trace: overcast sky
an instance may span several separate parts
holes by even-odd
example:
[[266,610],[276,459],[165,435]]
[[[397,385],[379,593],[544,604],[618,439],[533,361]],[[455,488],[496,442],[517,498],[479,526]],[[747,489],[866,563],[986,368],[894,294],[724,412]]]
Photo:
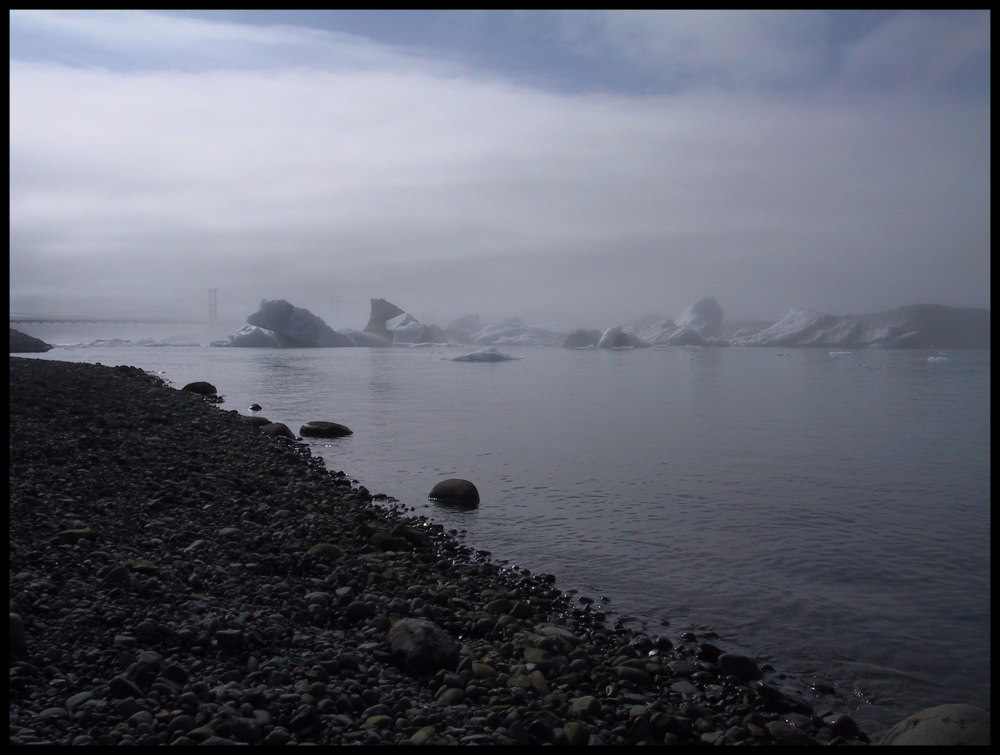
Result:
[[714,296],[731,318],[777,319],[796,306],[837,314],[872,312],[918,302],[989,308],[990,16],[988,11],[827,12],[823,11],[24,11],[10,12],[10,311],[101,314],[196,298],[199,313],[209,288],[218,288],[220,308],[244,318],[262,298],[285,298],[342,327],[364,327],[370,297],[388,299],[426,323],[442,324],[473,311],[488,321],[517,315],[534,324],[604,328],[652,313],[673,317],[702,296]]

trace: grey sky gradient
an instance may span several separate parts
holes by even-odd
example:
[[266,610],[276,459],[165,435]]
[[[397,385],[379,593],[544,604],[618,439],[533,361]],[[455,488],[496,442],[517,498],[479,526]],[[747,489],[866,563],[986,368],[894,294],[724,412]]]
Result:
[[284,298],[326,316],[336,296],[344,327],[363,327],[370,297],[387,298],[430,324],[477,312],[487,321],[512,316],[562,327],[609,327],[653,312],[674,318],[698,297],[715,296],[731,318],[778,319],[795,306],[839,314],[870,312],[918,302],[989,308],[990,12],[615,11],[10,11],[10,305],[13,312],[115,312],[178,299],[215,287],[252,306],[262,298]]

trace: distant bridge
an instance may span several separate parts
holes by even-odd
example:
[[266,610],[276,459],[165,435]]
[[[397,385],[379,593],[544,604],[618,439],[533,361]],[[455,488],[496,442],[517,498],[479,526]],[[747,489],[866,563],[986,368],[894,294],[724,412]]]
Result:
[[91,324],[109,323],[128,324],[212,324],[212,320],[201,319],[147,318],[133,317],[125,315],[85,315],[81,316],[63,315],[49,315],[11,314],[9,321],[11,325],[22,324],[86,323]]
[[65,324],[69,323],[86,324],[173,324],[196,325],[214,325],[218,320],[218,289],[208,289],[208,309],[207,316],[203,318],[154,316],[131,313],[104,315],[61,315],[22,313],[10,313],[10,325],[25,324]]

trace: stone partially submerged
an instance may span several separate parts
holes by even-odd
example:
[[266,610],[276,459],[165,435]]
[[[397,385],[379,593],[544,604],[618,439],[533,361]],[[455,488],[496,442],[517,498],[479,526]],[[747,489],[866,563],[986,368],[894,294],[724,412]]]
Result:
[[11,328],[10,331],[10,353],[39,353],[49,351],[54,347],[39,339]]
[[468,480],[457,478],[450,478],[437,483],[428,495],[430,499],[441,503],[470,506],[478,505],[480,498],[478,490],[474,484]]
[[879,741],[879,745],[966,746],[988,746],[990,742],[990,713],[984,709],[969,704],[945,704],[923,710],[908,717],[891,728]]
[[332,438],[341,437],[353,434],[351,429],[341,424],[327,421],[311,421],[301,425],[299,433],[302,437],[313,437]]

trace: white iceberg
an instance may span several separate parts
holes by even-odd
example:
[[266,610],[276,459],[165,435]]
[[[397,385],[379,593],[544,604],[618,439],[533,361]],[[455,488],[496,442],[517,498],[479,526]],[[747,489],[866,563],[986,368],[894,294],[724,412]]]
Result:
[[689,328],[695,331],[704,338],[714,337],[719,335],[724,317],[723,310],[714,297],[705,297],[688,306],[676,321],[676,325],[680,328]]
[[409,345],[420,344],[428,328],[409,313],[404,312],[385,321],[385,329],[391,334],[393,345]]
[[470,336],[473,343],[484,345],[562,345],[568,332],[544,326],[529,326],[523,320],[515,317],[488,325]]
[[652,346],[651,344],[618,326],[613,326],[604,332],[597,344],[597,348],[602,349],[633,348],[640,348]]

